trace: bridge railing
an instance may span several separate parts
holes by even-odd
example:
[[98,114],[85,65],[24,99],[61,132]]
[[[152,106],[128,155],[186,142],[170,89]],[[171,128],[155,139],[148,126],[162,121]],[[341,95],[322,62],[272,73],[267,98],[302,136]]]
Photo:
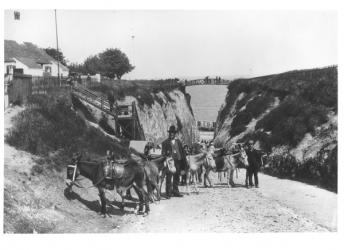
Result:
[[187,85],[226,85],[230,83],[230,80],[227,80],[219,78],[203,78],[205,79],[201,79],[189,80],[184,83]]
[[214,130],[216,126],[216,122],[208,121],[197,121],[197,127],[201,129],[203,128],[204,129]]

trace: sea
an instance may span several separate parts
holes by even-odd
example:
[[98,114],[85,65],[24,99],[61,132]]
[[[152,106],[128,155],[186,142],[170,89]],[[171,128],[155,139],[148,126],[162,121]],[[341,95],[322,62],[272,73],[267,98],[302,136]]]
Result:
[[[227,85],[201,85],[203,86],[197,85],[199,86],[190,86],[186,87],[186,92],[191,95],[191,104],[194,114],[196,120],[211,121],[215,122],[217,118],[218,112],[220,109],[221,105],[225,102],[225,98],[227,93]],[[201,132],[201,139],[210,140],[213,138],[213,132]]]

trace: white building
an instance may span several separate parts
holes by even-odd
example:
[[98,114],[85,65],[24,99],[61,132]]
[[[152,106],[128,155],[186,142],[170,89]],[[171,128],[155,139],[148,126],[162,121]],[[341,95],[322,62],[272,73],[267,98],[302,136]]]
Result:
[[[45,51],[30,43],[19,44],[14,41],[5,40],[5,56],[4,60],[5,66],[5,75],[13,75],[14,73],[30,75],[35,76],[58,76],[58,65],[57,61],[48,55]],[[66,77],[70,74],[68,68],[60,63],[60,76]]]

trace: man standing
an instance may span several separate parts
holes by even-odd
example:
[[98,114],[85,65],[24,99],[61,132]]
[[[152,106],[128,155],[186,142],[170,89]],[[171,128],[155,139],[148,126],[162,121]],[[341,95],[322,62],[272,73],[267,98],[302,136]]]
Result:
[[114,111],[113,110],[114,102],[115,100],[114,95],[112,90],[108,92],[107,95],[108,100],[109,104],[110,112]]
[[[162,155],[173,158],[176,170],[175,174],[168,172],[166,178],[166,198],[170,198],[171,196],[178,197],[183,197],[180,193],[178,188],[180,172],[183,170],[185,171],[187,166],[186,154],[183,148],[181,141],[175,137],[177,132],[175,126],[171,125],[168,131],[170,137],[162,143]],[[171,186],[172,176],[173,178],[173,183]]]
[[[247,154],[249,166],[248,166],[246,174],[246,181],[245,180],[246,187],[253,187],[252,175],[253,176],[254,176],[255,187],[258,188],[259,186],[258,176],[258,172],[262,162],[261,158],[262,154],[257,150],[253,147],[254,143],[253,140],[250,140],[247,144],[246,154]],[[249,183],[246,182],[248,182],[249,180]]]

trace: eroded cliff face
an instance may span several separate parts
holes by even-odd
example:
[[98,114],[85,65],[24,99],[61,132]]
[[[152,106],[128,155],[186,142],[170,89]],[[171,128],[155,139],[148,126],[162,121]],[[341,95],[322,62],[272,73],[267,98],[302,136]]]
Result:
[[136,101],[139,119],[146,138],[146,140],[155,142],[156,143],[161,143],[168,135],[167,131],[172,124],[180,131],[178,137],[185,143],[190,145],[193,138],[194,142],[199,136],[195,119],[188,103],[188,98],[181,90],[175,90],[167,93],[159,92],[155,94],[155,98],[154,104],[150,106],[146,105],[140,105]]
[[[154,103],[149,105],[141,102],[135,97],[131,96],[126,96],[124,100],[118,101],[118,104],[128,104],[135,102],[140,125],[144,134],[144,139],[159,144],[169,136],[167,131],[172,124],[177,127],[179,132],[177,136],[186,144],[191,144],[192,139],[194,141],[199,138],[199,132],[196,125],[196,122],[189,104],[190,98],[188,95],[181,90],[176,89],[168,92],[162,92],[152,93]],[[86,118],[94,123],[98,123],[105,118],[111,130],[116,131],[116,126],[119,126],[113,118],[104,115],[102,111],[86,102],[79,100],[83,106],[78,108],[79,112],[81,111]]]
[[260,77],[249,79],[239,79],[229,83],[226,103],[222,106],[217,119],[217,127],[215,133],[215,143],[217,147],[231,147],[235,142],[244,143],[251,139],[255,141],[255,147],[268,153],[267,164],[270,172],[276,175],[304,179],[311,178],[332,189],[336,189],[337,163],[337,78],[337,67],[327,67],[327,68],[287,72],[280,74]]

